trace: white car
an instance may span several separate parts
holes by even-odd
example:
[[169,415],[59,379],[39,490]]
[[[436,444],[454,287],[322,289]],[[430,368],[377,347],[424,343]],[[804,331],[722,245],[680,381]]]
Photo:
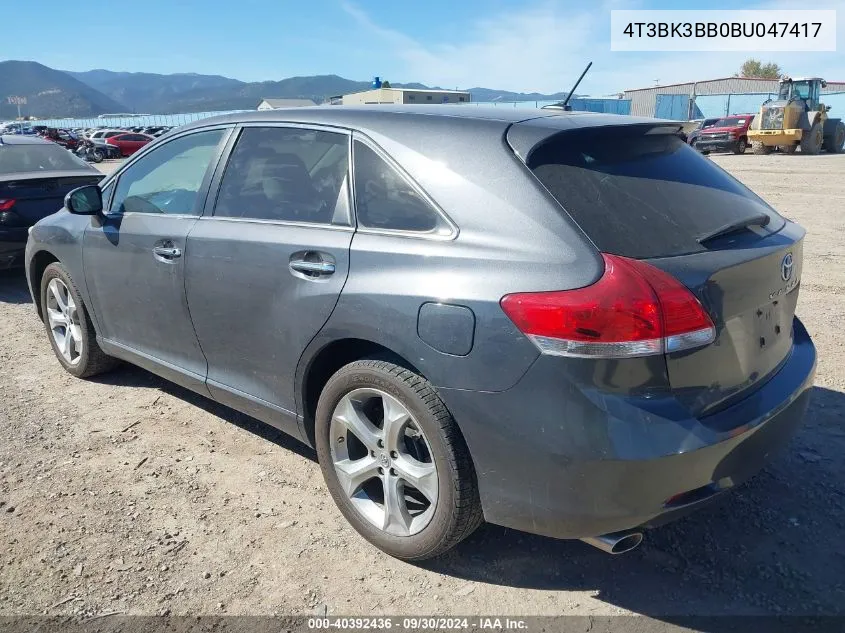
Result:
[[110,138],[110,137],[125,133],[125,130],[107,129],[99,129],[90,134],[87,138],[95,142],[100,141],[100,143],[104,143],[106,139]]

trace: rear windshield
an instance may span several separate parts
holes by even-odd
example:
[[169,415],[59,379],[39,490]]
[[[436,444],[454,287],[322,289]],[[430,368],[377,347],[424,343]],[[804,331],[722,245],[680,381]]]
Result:
[[666,257],[711,250],[718,245],[708,242],[703,246],[698,240],[727,225],[764,214],[771,218],[764,230],[755,225],[754,230],[767,234],[781,229],[785,222],[774,210],[742,184],[673,134],[647,134],[648,127],[628,126],[622,128],[585,129],[555,135],[533,150],[528,157],[528,166],[539,180],[589,237],[600,251],[635,258]]
[[67,149],[52,143],[42,144],[8,144],[0,145],[0,174],[46,171],[90,171],[86,163],[72,154]]

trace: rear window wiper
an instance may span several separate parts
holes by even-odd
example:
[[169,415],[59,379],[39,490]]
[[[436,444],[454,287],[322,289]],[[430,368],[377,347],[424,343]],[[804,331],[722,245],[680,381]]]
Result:
[[760,213],[748,217],[733,221],[721,226],[714,230],[696,238],[696,240],[699,244],[703,244],[708,241],[742,230],[750,226],[757,226],[764,227],[769,224],[771,217],[764,213]]

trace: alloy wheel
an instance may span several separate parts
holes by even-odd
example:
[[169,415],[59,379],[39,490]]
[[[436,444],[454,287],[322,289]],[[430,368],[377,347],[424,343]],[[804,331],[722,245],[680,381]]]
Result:
[[421,428],[407,408],[394,397],[378,389],[364,388],[351,391],[342,398],[335,408],[330,425],[330,443],[333,466],[341,487],[357,512],[375,527],[395,536],[411,536],[423,530],[433,518],[438,498],[438,475],[431,448]]
[[47,315],[52,336],[55,344],[64,359],[71,365],[79,364],[83,348],[83,344],[78,312],[75,302],[65,283],[60,278],[52,278],[48,284],[46,296],[47,304]]

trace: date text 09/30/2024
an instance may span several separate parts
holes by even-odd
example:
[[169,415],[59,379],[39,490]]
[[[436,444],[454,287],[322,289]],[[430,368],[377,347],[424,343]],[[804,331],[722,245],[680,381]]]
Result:
[[324,617],[309,618],[307,622],[308,629],[315,630],[389,630],[393,629],[401,631],[456,630],[527,630],[528,626],[525,619],[505,617],[436,617],[416,616],[414,617]]

